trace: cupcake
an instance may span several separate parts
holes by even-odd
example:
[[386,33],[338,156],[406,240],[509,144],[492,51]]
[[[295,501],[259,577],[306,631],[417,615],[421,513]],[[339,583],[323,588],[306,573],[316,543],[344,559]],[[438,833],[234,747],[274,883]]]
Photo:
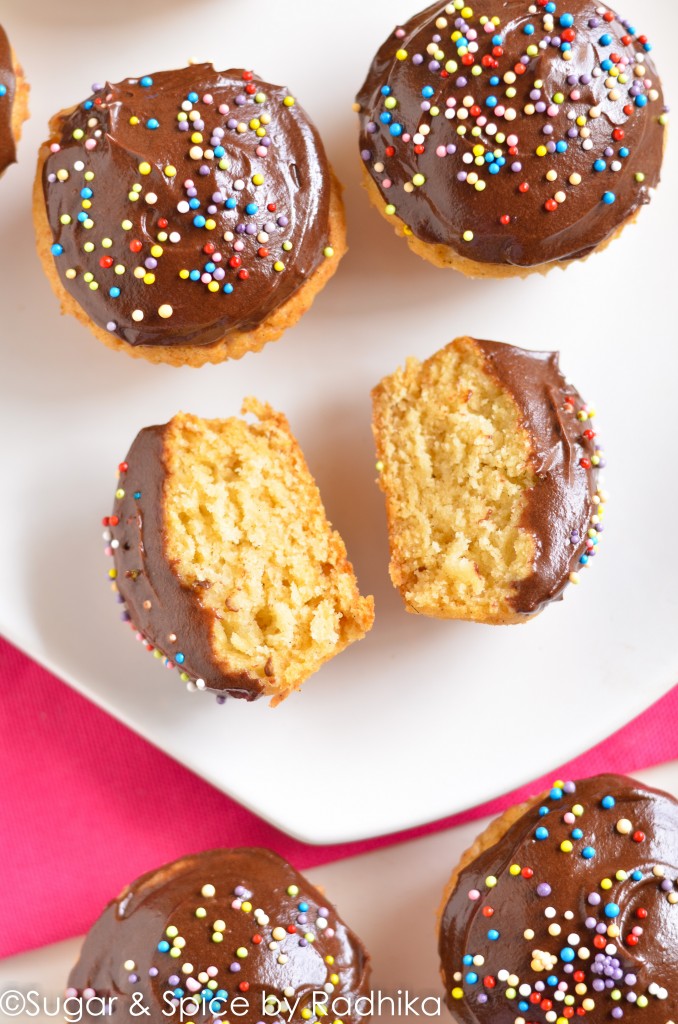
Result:
[[440,618],[464,619],[493,624],[525,622],[562,594],[569,583],[577,583],[595,556],[602,528],[604,498],[598,475],[604,462],[592,423],[594,412],[560,373],[557,353],[528,351],[500,343],[459,338],[422,363],[413,358],[373,390],[373,428],[378,457],[379,483],[385,495],[390,545],[390,576],[408,611]]
[[247,70],[216,71],[209,63],[97,86],[88,100],[53,117],[48,141],[41,147],[34,193],[34,213],[39,254],[63,311],[73,314],[109,347],[155,362],[195,366],[241,356],[277,338],[300,318],[335,270],[346,245],[341,188],[328,163],[320,137],[305,112],[285,88],[266,83]]
[[454,870],[443,899],[439,924],[439,948],[446,1003],[460,1024],[565,1024],[578,1017],[593,1023],[622,1020],[630,1024],[670,1024],[678,1012],[678,803],[673,797],[625,777],[602,775],[576,783],[557,781],[551,792],[505,812],[484,831]]
[[373,598],[362,598],[342,539],[327,520],[319,492],[285,417],[250,397],[242,408],[258,420],[204,420],[182,413],[164,425],[145,428],[137,436],[119,470],[120,476],[112,514],[104,519],[106,550],[115,562],[109,574],[123,608],[122,614],[155,657],[178,669],[189,688],[253,700],[264,695],[277,705],[326,661],[366,634],[373,624]]
[[316,1019],[334,1003],[341,1008],[344,1024],[353,1024],[362,1018],[352,1008],[355,1001],[368,993],[369,957],[359,939],[345,924],[327,898],[280,857],[266,849],[220,849],[185,857],[140,877],[111,902],[86,936],[79,960],[70,975],[66,997],[80,1000],[108,1020],[103,1008],[110,1006],[114,1019],[133,1019],[145,1006],[145,1018],[154,1024],[167,1020],[223,1022],[239,1020],[251,1024],[265,1020]]
[[28,102],[29,86],[24,77],[22,69],[10,44],[4,28],[0,24],[0,177],[9,166],[17,161],[16,148],[21,136],[23,122],[29,118]]
[[454,268],[474,277],[522,276],[583,258],[607,245],[651,198],[660,176],[667,115],[648,39],[606,6],[589,0],[567,2],[512,0],[457,0],[427,8],[393,33],[377,53],[356,102],[360,117],[360,144],[368,191],[373,202],[417,254],[438,266]]

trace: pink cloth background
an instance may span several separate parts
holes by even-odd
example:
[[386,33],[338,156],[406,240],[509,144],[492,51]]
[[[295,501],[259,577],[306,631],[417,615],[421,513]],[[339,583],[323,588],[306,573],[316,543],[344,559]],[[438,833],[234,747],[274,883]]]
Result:
[[411,831],[372,841],[328,847],[312,847],[293,840],[257,818],[107,715],[0,639],[0,863],[2,867],[2,891],[0,898],[0,958],[85,932],[112,896],[139,874],[188,852],[221,845],[261,845],[273,848],[301,869],[446,828],[496,812],[550,784],[555,776],[580,777],[601,771],[630,772],[678,757],[678,687],[610,739],[565,765],[555,765],[547,777],[474,809]]

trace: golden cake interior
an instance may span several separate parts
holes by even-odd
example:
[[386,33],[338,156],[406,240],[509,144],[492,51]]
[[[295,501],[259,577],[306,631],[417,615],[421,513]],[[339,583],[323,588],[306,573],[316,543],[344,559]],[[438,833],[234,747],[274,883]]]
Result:
[[171,420],[165,440],[166,479],[164,485],[165,546],[174,571],[184,584],[194,588],[203,606],[214,613],[210,640],[213,654],[226,673],[246,672],[260,679],[275,704],[296,688],[325,661],[362,636],[373,625],[373,598],[362,598],[341,537],[330,527],[318,490],[284,416],[250,398],[242,409],[259,417],[255,423],[233,418],[207,421],[183,413]]
[[531,442],[514,399],[487,370],[481,350],[472,339],[462,337],[423,363],[410,358],[404,367],[382,381],[373,393],[375,438],[381,467],[380,486],[385,493],[391,550],[390,574],[409,611],[433,616],[499,623],[524,621],[511,604],[515,584],[531,573],[535,549],[534,537],[520,525],[528,491],[536,483],[530,460]]

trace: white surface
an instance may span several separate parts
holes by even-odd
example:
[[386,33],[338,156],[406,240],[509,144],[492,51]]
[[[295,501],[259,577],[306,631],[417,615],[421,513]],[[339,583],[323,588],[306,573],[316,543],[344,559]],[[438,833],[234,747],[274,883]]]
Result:
[[[672,138],[664,182],[654,203],[609,251],[581,265],[524,281],[472,281],[421,262],[384,224],[361,190],[353,100],[374,51],[395,23],[413,13],[417,0],[347,0],[339,7],[307,0],[287,4],[233,0],[152,1],[99,6],[95,20],[74,0],[12,5],[3,17],[34,89],[19,162],[0,183],[2,239],[2,501],[0,626],[8,637],[154,743],[283,829],[312,843],[347,840],[404,828],[462,809],[527,780],[586,749],[648,705],[678,680],[676,649],[678,532],[669,526],[678,500],[677,461],[671,456],[678,358],[671,308],[675,286],[673,251],[678,209],[678,163]],[[351,252],[308,316],[283,339],[241,362],[196,370],[151,366],[108,351],[72,318],[61,319],[35,253],[29,215],[34,152],[52,113],[85,97],[92,81],[151,72],[182,63],[189,56],[253,68],[271,80],[288,83],[317,122],[346,191]],[[210,697],[185,693],[177,675],[159,667],[120,623],[107,583],[99,517],[110,512],[118,464],[140,426],[165,421],[180,408],[208,416],[232,415],[249,392],[287,412],[321,488],[331,518],[345,538],[364,592],[376,594],[376,628],[277,710],[232,701],[220,709]],[[610,464],[605,478],[611,497],[602,553],[580,587],[525,627],[495,628],[409,617],[388,580],[384,504],[375,484],[369,389],[410,353],[425,356],[462,333],[562,351],[562,367],[596,406]],[[671,87],[672,43],[678,32],[678,6],[668,0],[624,0],[624,10],[655,43],[655,57]]]
[[[343,917],[361,938],[373,959],[372,989],[393,995],[400,989],[420,998],[443,995],[438,972],[436,916],[443,890],[455,863],[488,822],[478,821],[456,829],[320,867],[304,872],[316,885],[323,886]],[[10,989],[25,993],[32,988],[52,999],[63,992],[68,974],[78,955],[81,939],[75,939],[0,962],[0,994]],[[678,792],[678,762],[674,762],[638,773],[640,778],[649,785],[674,793]],[[36,1024],[48,1024],[48,1017],[31,1017]],[[442,1020],[451,1019],[443,1007]],[[377,1019],[391,1021],[392,1017],[385,1015]]]

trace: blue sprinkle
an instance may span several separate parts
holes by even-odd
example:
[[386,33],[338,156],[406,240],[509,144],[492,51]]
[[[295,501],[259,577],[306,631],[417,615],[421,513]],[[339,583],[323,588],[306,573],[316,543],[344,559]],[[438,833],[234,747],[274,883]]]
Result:
[[478,974],[474,972],[470,972],[466,975],[465,979],[468,984],[473,984],[477,983],[478,979]]
[[498,101],[495,96],[489,96],[486,100],[486,105],[491,108],[493,108],[497,105]]
[[622,147],[619,151],[619,156],[623,159],[627,158],[629,156],[630,152],[628,148],[626,147]]
[[427,99],[433,96],[435,91],[432,86],[425,86],[422,90],[422,95]]
[[181,988],[177,988],[173,990],[173,993],[175,997],[180,998],[183,996],[185,990]]
[[612,35],[609,33],[604,33],[599,40],[600,44],[604,46],[608,46],[612,43],[613,39]]
[[80,193],[81,197],[85,199],[89,199],[94,195],[91,189],[85,186]]
[[189,200],[189,207],[192,209],[198,209],[200,206],[200,201],[195,197],[194,197]]
[[381,89],[381,94],[385,96],[386,96],[390,95],[391,91],[392,91],[390,86],[386,85],[384,85]]
[[158,120],[154,118],[151,118],[147,121],[146,126],[147,128],[153,130],[157,129],[159,126]]
[[648,101],[647,97],[642,94],[635,97],[635,105],[642,108],[646,106]]
[[201,228],[205,226],[206,221],[205,217],[201,215],[197,215],[193,220],[194,227]]
[[489,79],[490,86],[494,87],[498,86],[500,83],[500,79],[498,76],[494,75]]
[[556,3],[552,2],[550,2],[546,4],[545,8],[545,12],[548,13],[555,13],[556,9]]
[[487,934],[488,939],[491,941],[497,941],[500,937],[500,932],[495,929],[490,929]]
[[174,660],[179,664],[183,664],[185,660],[185,656],[182,652],[178,652],[176,655]]
[[219,145],[214,148],[214,153],[215,157],[220,158],[225,155],[225,151],[224,147]]
[[614,66],[612,61],[608,59],[605,59],[601,64],[602,69],[605,70],[611,70],[613,66]]
[[548,829],[542,826],[541,826],[536,829],[535,834],[535,839],[542,841],[548,838],[549,834]]
[[248,203],[245,208],[245,211],[248,215],[253,216],[257,214],[259,209],[258,205],[255,203]]
[[593,858],[595,855],[595,850],[592,846],[588,846],[583,849],[581,854],[583,858],[588,860]]
[[88,219],[88,214],[83,211],[81,211],[78,215],[77,219],[81,223]]
[[616,197],[613,192],[607,191],[609,192],[605,192],[602,198],[603,202],[607,205],[611,205],[615,203]]
[[561,43],[560,48],[561,51],[564,52],[570,51],[572,48],[572,46],[570,42],[565,41]]
[[598,172],[601,172],[605,170],[607,165],[605,161],[599,158],[594,162],[593,169]]
[[228,283],[223,286],[223,292],[227,294],[231,294],[233,292],[234,288],[232,284]]
[[216,998],[219,998],[223,1000],[227,1000],[228,998],[228,992],[222,988],[218,990],[215,994]]
[[495,163],[497,165],[501,167],[505,165],[506,161],[506,160],[503,156],[501,157],[496,158]]
[[619,916],[620,910],[619,906],[613,903],[610,903],[605,906],[604,911],[606,917],[610,918],[614,918]]
[[237,206],[237,201],[235,197],[229,197],[226,201],[225,206],[229,209],[233,209]]
[[385,124],[390,124],[392,120],[392,114],[388,111],[383,111],[380,115],[380,119],[381,123]]
[[571,963],[575,958],[575,951],[570,947],[565,947],[561,950],[560,957],[565,963]]
[[523,1013],[527,1012],[529,1008],[529,1004],[525,1001],[521,1001],[518,1005],[518,1009]]
[[583,837],[583,831],[578,828],[574,828],[571,833],[571,838],[575,840],[581,840]]
[[396,136],[400,136],[403,131],[403,126],[398,123],[392,123],[389,128],[391,135]]
[[535,30],[533,25],[531,24],[526,24],[523,30],[524,34],[529,35],[533,35]]
[[470,966],[473,962],[473,958],[471,955],[467,954],[462,957],[462,963],[466,966]]
[[191,103],[195,103],[197,102],[199,98],[197,93],[193,91],[188,94],[187,98]]
[[648,43],[646,43],[642,45],[645,52],[649,52],[653,49],[652,44]]
[[614,807],[616,802],[613,796],[607,795],[602,799],[601,804],[604,809],[610,809]]
[[542,817],[548,814],[549,813],[549,809],[544,806],[540,806],[538,814]]
[[563,790],[558,787],[554,787],[550,792],[550,798],[553,800],[560,800],[563,796]]
[[558,986],[559,980],[556,976],[552,975],[547,978],[547,984],[552,987]]
[[309,910],[309,906],[307,902],[302,902],[298,904],[298,909],[301,913],[305,913]]
[[489,165],[489,173],[495,175],[499,173],[501,169],[499,164],[496,161]]
[[157,949],[161,952],[168,952],[170,948],[170,944],[165,940],[163,940],[158,943]]
[[216,268],[216,264],[212,261],[208,261],[204,267],[204,271],[208,273],[213,273]]
[[119,287],[114,286],[109,289],[109,293],[110,297],[116,298],[119,297],[121,292]]
[[54,243],[51,247],[51,253],[55,256],[60,256],[63,252],[63,246],[58,243]]
[[[93,101],[87,99],[83,105],[84,109],[88,110],[93,107]],[[0,86],[0,96],[4,95],[6,91],[6,86]],[[4,92],[1,90],[5,90]]]
[[[566,28],[572,27],[574,23],[574,16],[570,13],[566,13],[561,15],[559,21],[561,27]],[[555,5],[553,5],[554,9],[555,11]]]
[[639,870],[635,870],[632,874],[631,876],[633,880],[637,882],[638,881],[642,880],[642,872]]
[[140,86],[147,88],[153,85],[153,79],[149,76],[143,76],[140,80]]
[[497,34],[497,35],[493,36],[492,41],[493,45],[495,46],[499,46],[503,45],[503,38],[501,35]]
[[560,140],[556,145],[556,151],[560,153],[565,153],[568,149],[568,144],[564,140]]
[[139,500],[141,497],[141,491],[136,491],[133,493],[133,497],[135,500]]
[[588,555],[584,554],[579,558],[579,563],[583,565],[584,565],[588,564],[589,558],[588,560]]
[[190,280],[195,281],[201,280],[200,279],[201,275],[199,270],[195,269],[190,272],[189,276]]

